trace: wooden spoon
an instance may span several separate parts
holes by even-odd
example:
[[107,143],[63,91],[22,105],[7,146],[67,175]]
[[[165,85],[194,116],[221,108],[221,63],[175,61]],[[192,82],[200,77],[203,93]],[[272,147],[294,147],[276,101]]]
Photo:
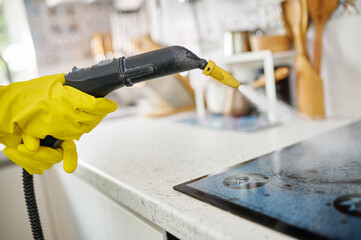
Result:
[[305,45],[305,37],[307,26],[305,16],[305,5],[303,0],[288,0],[282,3],[282,10],[285,11],[285,15],[290,25],[296,50],[295,67],[297,82],[297,102],[298,110],[308,115],[313,118],[325,118],[323,86],[322,79],[312,66],[307,58],[307,51]]
[[303,43],[302,37],[303,37],[301,29],[302,17],[302,10],[301,5],[299,0],[289,0],[281,2],[282,9],[285,14],[285,18],[289,25],[294,41],[295,48],[297,54],[306,55],[306,50]]
[[305,50],[305,54],[308,59],[308,53],[306,45],[306,37],[309,21],[308,9],[307,0],[300,0],[301,8],[301,37],[303,44],[303,46]]
[[308,60],[304,55],[297,55],[295,59],[295,67],[297,78],[297,104],[299,111],[307,114],[313,118],[320,119],[325,117],[324,101],[323,84],[322,80],[318,73],[315,70]]
[[315,30],[314,48],[313,50],[314,54],[313,59],[313,65],[317,73],[320,73],[321,60],[322,54],[322,38],[323,30],[327,20],[334,11],[338,6],[340,0],[308,0],[308,9],[314,24]]
[[[275,70],[274,74],[275,82],[277,82],[286,78],[290,73],[290,68],[288,67],[279,67]],[[254,88],[258,88],[263,87],[266,85],[266,79],[264,75],[263,75],[260,77],[255,81],[250,85]]]
[[285,5],[282,1],[281,3],[282,11],[282,20],[284,24],[284,27],[286,31],[286,35],[290,38],[288,39],[293,39],[292,32],[286,15]]

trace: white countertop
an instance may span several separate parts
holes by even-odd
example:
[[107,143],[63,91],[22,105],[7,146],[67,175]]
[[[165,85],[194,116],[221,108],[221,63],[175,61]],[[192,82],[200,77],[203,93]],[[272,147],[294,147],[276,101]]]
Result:
[[176,118],[185,118],[185,114],[172,117],[159,119],[147,119],[136,117],[117,119],[111,119],[104,121],[89,134],[83,136],[77,144],[80,162],[77,174],[111,198],[181,239],[237,239],[241,237],[247,239],[288,239],[289,237],[271,229],[232,214],[173,190],[173,186],[229,167],[328,131],[349,124],[352,120],[331,120],[314,122],[297,120],[291,124],[279,126],[253,133],[246,133],[238,131],[220,130],[198,127],[176,122]]

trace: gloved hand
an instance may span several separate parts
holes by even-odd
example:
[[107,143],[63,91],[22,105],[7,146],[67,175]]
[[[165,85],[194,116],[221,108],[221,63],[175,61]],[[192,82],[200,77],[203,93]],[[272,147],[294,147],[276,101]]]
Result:
[[[4,87],[0,87],[0,112],[2,113],[0,117],[0,142],[7,146],[4,152],[9,158],[31,172],[36,173],[41,173],[46,169],[50,168],[53,164],[64,159],[64,168],[67,172],[71,172],[75,170],[77,163],[76,149],[72,139],[78,140],[83,133],[89,132],[109,113],[116,110],[117,104],[105,98],[95,98],[74,88],[67,86],[63,86],[65,81],[64,74],[58,74],[39,78],[24,82],[13,83]],[[39,147],[39,140],[49,135],[62,140],[69,140],[64,142],[60,148],[55,150],[47,147]],[[23,139],[24,144],[19,145]]]
[[14,162],[26,170],[30,174],[42,174],[44,170],[50,169],[55,163],[59,163],[64,158],[63,167],[66,172],[70,173],[74,172],[77,166],[77,155],[75,143],[71,140],[66,140],[62,142],[59,148],[55,149],[48,147],[40,146],[37,151],[30,151],[29,148],[33,147],[37,144],[37,140],[31,136],[23,135],[24,143],[19,145],[16,147],[6,147],[4,150],[5,155],[7,156]]
[[0,88],[0,112],[3,113],[0,119],[0,133],[14,133],[17,124],[25,134],[41,139],[48,135],[62,140],[69,139],[79,139],[82,134],[89,132],[109,113],[115,111],[117,107],[116,103],[104,98],[96,98],[72,87],[63,85],[65,81],[64,74],[59,74],[39,78],[28,81],[13,83],[4,87]]
[[0,143],[4,144],[5,146],[10,147],[16,148],[22,141],[22,136],[21,131],[18,125],[16,125],[13,133],[0,133]]

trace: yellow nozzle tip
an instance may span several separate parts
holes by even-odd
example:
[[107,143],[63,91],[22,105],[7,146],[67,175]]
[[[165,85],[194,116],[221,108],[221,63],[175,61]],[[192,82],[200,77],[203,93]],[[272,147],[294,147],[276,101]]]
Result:
[[224,84],[234,88],[238,88],[240,84],[234,77],[229,74],[227,74],[222,80],[218,80]]
[[235,88],[238,88],[240,84],[236,79],[227,72],[221,68],[217,66],[214,62],[210,60],[205,68],[204,67],[203,74],[210,76],[224,84]]

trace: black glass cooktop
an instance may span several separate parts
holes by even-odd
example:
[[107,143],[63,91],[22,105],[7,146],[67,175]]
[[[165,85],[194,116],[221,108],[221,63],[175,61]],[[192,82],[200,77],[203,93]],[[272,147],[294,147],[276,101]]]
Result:
[[348,126],[297,144],[218,172],[175,186],[174,189],[228,211],[274,229],[298,238],[361,239],[361,121]]

